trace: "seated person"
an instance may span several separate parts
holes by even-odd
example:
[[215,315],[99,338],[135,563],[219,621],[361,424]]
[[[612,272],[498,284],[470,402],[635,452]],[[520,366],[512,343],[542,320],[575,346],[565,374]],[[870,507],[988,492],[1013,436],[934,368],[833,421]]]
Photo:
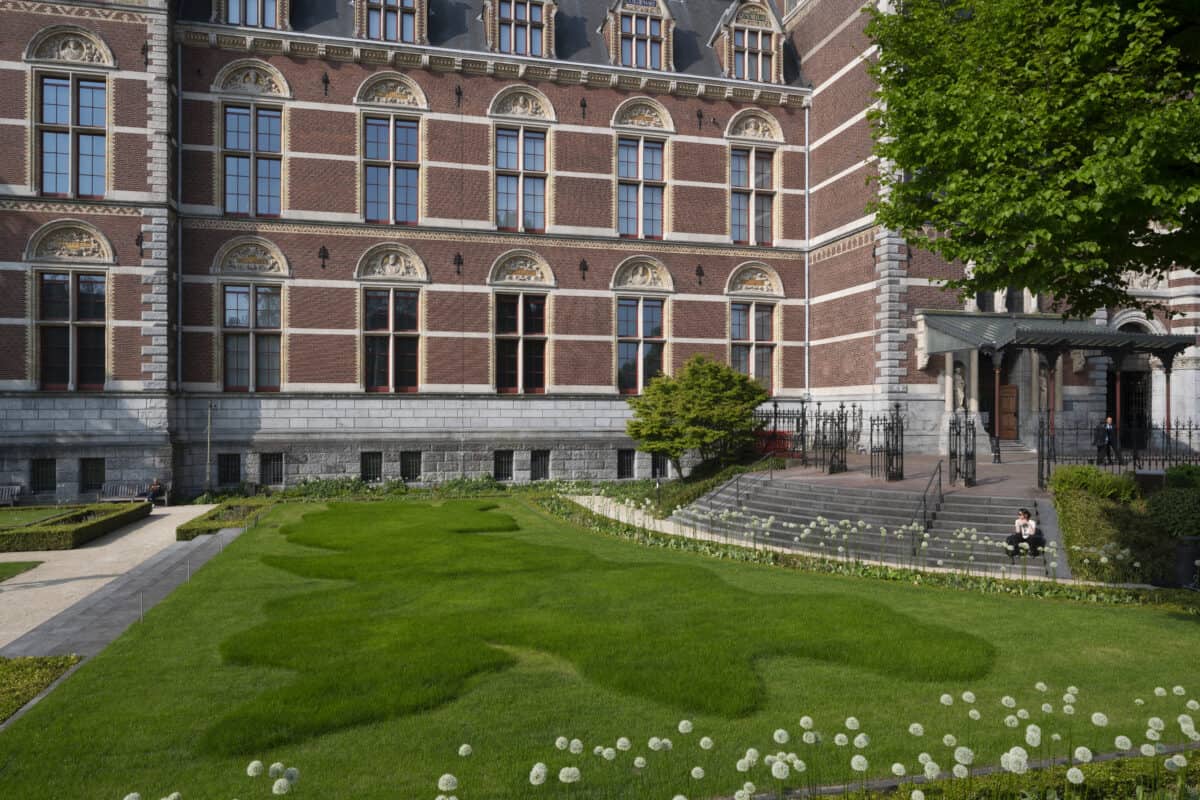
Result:
[[157,477],[156,477],[149,486],[146,491],[137,494],[136,497],[140,498],[144,498],[153,503],[157,500],[162,498],[165,493],[165,489],[162,485]]
[[1026,553],[1030,556],[1036,556],[1040,554],[1046,543],[1045,538],[1032,519],[1028,509],[1023,508],[1018,511],[1018,516],[1014,522],[1014,533],[1007,537],[1005,548],[1014,564],[1016,556]]

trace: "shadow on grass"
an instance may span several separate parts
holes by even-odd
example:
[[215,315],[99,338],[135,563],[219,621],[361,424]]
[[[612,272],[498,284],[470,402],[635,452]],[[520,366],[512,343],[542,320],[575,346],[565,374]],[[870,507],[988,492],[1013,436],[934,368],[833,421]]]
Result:
[[454,501],[435,506],[413,503],[334,504],[282,529],[291,543],[327,549],[323,554],[265,558],[267,564],[301,577],[352,582],[267,603],[267,622],[225,639],[220,652],[229,664],[285,668],[296,673],[290,682],[257,696],[205,731],[202,748],[221,754],[246,754],[353,726],[434,709],[466,692],[472,678],[513,667],[519,649],[545,652],[570,663],[585,680],[628,695],[670,705],[683,713],[741,717],[762,708],[767,696],[755,661],[774,656],[806,657],[914,681],[964,681],[984,675],[994,663],[994,648],[981,638],[900,614],[883,604],[832,594],[759,595],[715,579],[708,565],[681,565],[677,560],[628,564],[607,562],[582,549],[536,544],[506,535],[520,528],[491,501]]

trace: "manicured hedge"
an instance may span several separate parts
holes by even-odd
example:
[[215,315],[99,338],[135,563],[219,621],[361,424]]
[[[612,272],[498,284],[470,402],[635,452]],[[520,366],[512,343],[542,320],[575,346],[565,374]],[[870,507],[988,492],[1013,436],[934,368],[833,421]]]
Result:
[[10,552],[72,549],[150,514],[152,507],[148,502],[126,504],[96,504],[82,507],[74,513],[54,518],[45,524],[36,524],[12,529],[0,530],[0,552]]
[[81,658],[76,655],[65,656],[0,658],[0,723],[10,717],[57,679]]
[[227,500],[205,514],[176,528],[176,537],[177,541],[189,541],[201,535],[211,534],[225,528],[245,527],[251,518],[267,509],[275,500],[268,497],[246,497]]
[[1167,488],[1190,489],[1200,490],[1200,465],[1187,464],[1170,467],[1165,471],[1165,484]]
[[1151,518],[1151,524],[1158,531],[1174,537],[1200,536],[1200,489],[1192,488],[1169,488],[1157,492],[1149,498],[1147,505]]

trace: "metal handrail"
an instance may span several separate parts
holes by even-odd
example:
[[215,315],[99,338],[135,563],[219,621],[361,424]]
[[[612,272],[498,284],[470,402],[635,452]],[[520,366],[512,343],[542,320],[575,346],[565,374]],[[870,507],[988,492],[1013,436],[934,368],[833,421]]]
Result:
[[929,508],[929,494],[936,478],[937,484],[937,500],[934,511],[940,510],[944,497],[942,482],[943,461],[939,460],[929,479],[920,499],[913,508],[912,521],[918,522],[918,509],[921,513],[920,519],[923,524],[923,530],[928,530],[931,523]]
[[765,461],[771,462],[768,469],[769,474],[768,479],[773,480],[773,459],[777,457],[773,452],[760,458],[751,464],[746,471],[736,475],[734,482],[737,508],[741,508],[741,500],[740,483],[742,476],[756,473],[756,468]]

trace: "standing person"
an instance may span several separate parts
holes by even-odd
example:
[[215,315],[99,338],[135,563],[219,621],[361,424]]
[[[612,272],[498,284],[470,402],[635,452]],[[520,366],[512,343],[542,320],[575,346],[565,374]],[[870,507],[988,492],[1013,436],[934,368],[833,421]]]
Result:
[[1046,543],[1044,536],[1031,518],[1030,510],[1021,507],[1014,522],[1014,533],[1007,537],[1005,547],[1011,562],[1015,563],[1015,558],[1024,552],[1031,556],[1039,556]]
[[1104,422],[1095,430],[1094,443],[1097,449],[1096,465],[1103,463],[1112,464],[1115,456],[1119,459],[1117,433],[1111,416],[1107,416]]

